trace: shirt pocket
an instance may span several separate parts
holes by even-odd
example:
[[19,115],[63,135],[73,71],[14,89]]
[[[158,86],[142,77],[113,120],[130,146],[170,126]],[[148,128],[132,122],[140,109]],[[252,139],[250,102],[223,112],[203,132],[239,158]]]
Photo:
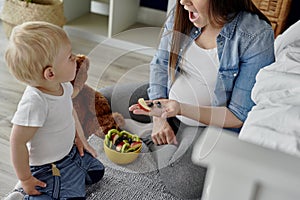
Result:
[[219,72],[218,76],[220,83],[218,84],[217,85],[218,88],[222,88],[227,92],[232,92],[234,85],[236,79],[238,75],[238,69],[231,69],[229,70],[224,70]]

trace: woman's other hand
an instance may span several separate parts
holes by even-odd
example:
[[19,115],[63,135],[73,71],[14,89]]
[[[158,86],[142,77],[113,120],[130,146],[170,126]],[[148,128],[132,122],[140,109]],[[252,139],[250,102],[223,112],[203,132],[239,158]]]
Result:
[[155,117],[153,117],[153,122],[152,139],[154,143],[158,145],[169,144],[175,144],[176,146],[177,142],[176,137],[173,130],[165,118]]

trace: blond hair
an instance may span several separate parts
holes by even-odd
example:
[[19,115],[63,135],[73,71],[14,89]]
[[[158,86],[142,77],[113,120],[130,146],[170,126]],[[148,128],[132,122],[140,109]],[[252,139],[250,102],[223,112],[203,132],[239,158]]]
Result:
[[8,66],[12,74],[20,81],[30,85],[37,83],[43,79],[43,75],[44,69],[48,67],[53,65],[54,59],[58,54],[62,46],[67,44],[65,43],[70,41],[69,40],[67,35],[62,28],[52,24],[45,22],[41,22],[38,21],[34,22],[26,22],[22,24],[15,27],[12,32],[9,41],[8,47],[5,54],[5,59]]

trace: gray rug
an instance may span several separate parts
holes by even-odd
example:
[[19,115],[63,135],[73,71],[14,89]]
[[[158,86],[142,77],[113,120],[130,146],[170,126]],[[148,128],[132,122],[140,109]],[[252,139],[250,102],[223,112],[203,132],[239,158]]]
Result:
[[103,140],[96,136],[92,135],[89,139],[89,143],[95,148],[98,153],[98,159],[104,164],[105,168],[105,173],[103,179],[99,182],[93,185],[87,187],[87,199],[90,200],[102,199],[109,200],[121,200],[144,199],[148,199],[163,200],[167,199],[174,200],[178,200],[180,199],[169,193],[164,185],[159,178],[159,174],[156,168],[155,163],[153,159],[146,146],[143,145],[142,151],[138,158],[133,163],[126,165],[117,165],[111,162],[106,156],[104,152],[103,145]]

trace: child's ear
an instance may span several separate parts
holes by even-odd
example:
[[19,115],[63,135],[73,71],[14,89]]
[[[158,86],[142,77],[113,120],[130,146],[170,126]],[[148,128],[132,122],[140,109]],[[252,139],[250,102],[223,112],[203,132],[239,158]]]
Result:
[[46,80],[53,80],[54,76],[54,72],[53,71],[52,66],[47,66],[44,71],[43,75]]

